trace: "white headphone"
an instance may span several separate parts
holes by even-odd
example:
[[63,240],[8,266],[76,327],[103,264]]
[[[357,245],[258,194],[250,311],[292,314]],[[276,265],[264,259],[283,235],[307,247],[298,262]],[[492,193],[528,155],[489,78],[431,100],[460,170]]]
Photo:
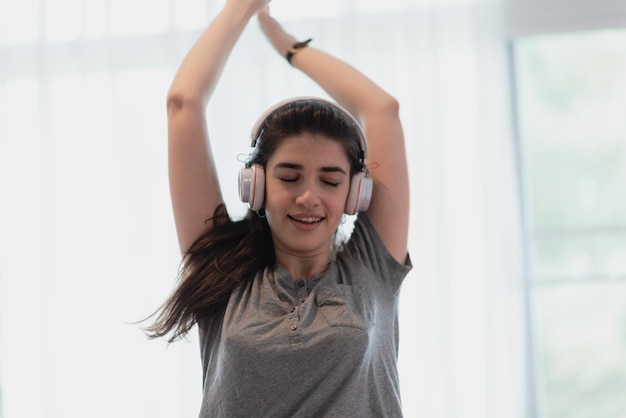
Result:
[[[263,167],[259,164],[252,164],[241,169],[239,175],[239,195],[242,202],[247,203],[252,210],[256,211],[262,208],[264,198],[265,176]],[[356,118],[344,108],[336,103],[316,97],[305,96],[292,98],[279,102],[272,106],[263,113],[254,125],[251,132],[251,147],[256,147],[258,140],[261,135],[261,127],[268,116],[278,109],[290,103],[297,101],[317,101],[331,105],[347,116],[354,124],[357,129],[359,137],[359,143],[364,161],[367,155],[367,146],[364,134]],[[372,181],[364,166],[361,171],[352,176],[349,191],[344,209],[344,213],[351,215],[367,210],[371,199],[372,189]]]

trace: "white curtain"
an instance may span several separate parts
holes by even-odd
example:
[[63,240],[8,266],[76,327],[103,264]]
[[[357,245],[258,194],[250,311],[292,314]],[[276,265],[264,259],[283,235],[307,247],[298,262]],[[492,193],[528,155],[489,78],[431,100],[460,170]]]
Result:
[[[222,2],[197,0],[0,0],[0,387],[4,418],[37,417],[196,417],[201,397],[200,360],[194,331],[187,341],[168,346],[163,341],[148,341],[134,322],[153,312],[173,286],[179,261],[167,186],[165,95],[178,63]],[[509,119],[509,86],[502,6],[499,0],[275,1],[271,4],[293,34],[354,64],[399,99],[408,147],[412,189],[411,255],[415,266],[402,289],[400,364],[404,407],[406,417],[528,417],[522,273],[514,144]],[[250,127],[266,106],[284,97],[324,93],[279,58],[252,23],[235,50],[207,113],[227,205],[234,214],[244,212],[237,200],[236,177]]]

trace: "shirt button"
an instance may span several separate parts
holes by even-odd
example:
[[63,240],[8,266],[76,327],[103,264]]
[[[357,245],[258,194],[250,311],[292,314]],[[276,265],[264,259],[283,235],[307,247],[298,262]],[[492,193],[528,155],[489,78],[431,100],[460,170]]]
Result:
[[292,324],[291,326],[291,330],[295,330],[293,331],[297,330],[298,326],[297,324]]
[[299,281],[298,281],[297,285],[299,285],[297,286],[301,288],[303,287],[307,284],[306,283],[304,279],[303,279]]
[[299,300],[300,300],[300,302],[304,303],[306,299],[305,297],[301,296]]

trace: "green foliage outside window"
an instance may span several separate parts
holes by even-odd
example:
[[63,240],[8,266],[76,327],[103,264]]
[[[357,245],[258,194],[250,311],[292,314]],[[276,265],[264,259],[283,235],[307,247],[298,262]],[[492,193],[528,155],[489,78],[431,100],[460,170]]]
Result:
[[626,281],[626,53],[626,30],[602,31],[546,35],[519,39],[515,44],[516,82],[518,98],[518,119],[522,161],[522,177],[529,258],[531,314],[536,363],[535,368],[537,392],[543,418],[622,418],[626,416]]

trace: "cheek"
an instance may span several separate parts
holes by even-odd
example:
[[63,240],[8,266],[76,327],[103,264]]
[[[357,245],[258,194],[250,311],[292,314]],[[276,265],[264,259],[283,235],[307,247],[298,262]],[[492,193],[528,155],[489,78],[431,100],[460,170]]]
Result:
[[332,214],[333,218],[338,222],[341,218],[345,209],[348,192],[347,187],[346,189],[327,197],[326,201],[326,205]]
[[272,220],[279,219],[281,214],[285,212],[290,204],[291,198],[284,188],[270,182],[266,183],[264,202],[264,206],[268,223],[272,226]]
[[277,182],[269,180],[271,181],[266,181],[265,188],[264,203],[265,201],[266,206],[270,206],[274,205],[278,202],[285,199],[284,195],[287,193],[285,191]]

